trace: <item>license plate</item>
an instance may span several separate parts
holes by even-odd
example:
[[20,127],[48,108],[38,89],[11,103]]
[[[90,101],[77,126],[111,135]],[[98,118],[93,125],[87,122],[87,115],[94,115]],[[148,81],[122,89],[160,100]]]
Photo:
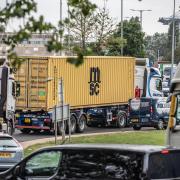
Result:
[[11,158],[11,153],[0,152],[0,158]]
[[26,123],[30,123],[30,119],[29,118],[25,118],[24,122]]
[[139,120],[137,119],[131,119],[131,122],[135,123],[133,122],[139,122]]

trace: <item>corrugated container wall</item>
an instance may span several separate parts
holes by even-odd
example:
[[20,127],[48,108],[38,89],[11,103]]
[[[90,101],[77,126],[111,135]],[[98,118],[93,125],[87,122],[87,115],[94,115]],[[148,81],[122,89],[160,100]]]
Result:
[[[127,103],[128,99],[132,98],[134,95],[134,77],[135,59],[127,57],[99,57],[86,57],[83,64],[78,68],[71,64],[67,63],[65,58],[50,58],[48,62],[48,73],[49,77],[62,77],[64,82],[64,95],[65,103],[69,103],[72,108],[85,107],[90,107],[106,105],[115,104],[122,104]],[[48,108],[51,108],[54,104],[54,91],[57,95],[57,87],[55,90],[53,83],[57,84],[57,82],[48,82]],[[57,98],[56,100],[57,104]]]
[[38,110],[43,109],[47,110],[52,108],[56,104],[59,102],[58,93],[58,81],[61,76],[63,78],[64,86],[64,102],[70,104],[71,108],[91,107],[98,106],[104,106],[114,104],[122,104],[127,103],[128,99],[132,98],[134,95],[134,77],[135,59],[128,57],[99,57],[95,56],[93,57],[86,57],[83,64],[78,68],[73,65],[66,62],[66,58],[59,57],[35,58],[27,58],[21,67],[18,71],[16,75],[16,80],[20,81],[21,85],[21,96],[17,100],[17,109],[25,109]]

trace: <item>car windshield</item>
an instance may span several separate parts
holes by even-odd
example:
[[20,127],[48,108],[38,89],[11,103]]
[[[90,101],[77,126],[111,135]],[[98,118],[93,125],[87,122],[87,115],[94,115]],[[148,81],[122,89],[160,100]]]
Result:
[[16,142],[12,139],[14,138],[8,137],[0,137],[0,147],[17,147],[18,146]]
[[150,156],[149,163],[149,178],[152,179],[161,179],[178,178],[179,180],[180,176],[180,168],[179,164],[180,160],[180,152],[174,151],[162,151],[161,153],[157,153]]

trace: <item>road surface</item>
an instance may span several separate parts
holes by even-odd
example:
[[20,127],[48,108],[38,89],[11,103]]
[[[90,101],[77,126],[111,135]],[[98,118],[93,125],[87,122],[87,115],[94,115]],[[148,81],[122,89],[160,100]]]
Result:
[[[54,137],[54,135],[52,134],[47,133],[43,132],[35,134],[36,133],[24,134],[22,133],[18,130],[16,130],[13,136],[20,142],[30,141],[32,140],[46,138]],[[133,131],[133,129],[131,128],[121,128],[123,129],[109,127],[103,128],[98,128],[94,127],[92,128],[88,127],[84,133],[85,134],[93,133],[104,132],[111,132],[128,131]],[[154,128],[143,128],[140,130],[146,131],[155,130]]]

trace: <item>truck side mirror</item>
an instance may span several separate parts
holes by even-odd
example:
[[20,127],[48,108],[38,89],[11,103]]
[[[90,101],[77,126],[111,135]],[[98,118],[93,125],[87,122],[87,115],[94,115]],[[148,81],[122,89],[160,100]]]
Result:
[[20,95],[20,82],[16,82],[16,97],[19,97]]

